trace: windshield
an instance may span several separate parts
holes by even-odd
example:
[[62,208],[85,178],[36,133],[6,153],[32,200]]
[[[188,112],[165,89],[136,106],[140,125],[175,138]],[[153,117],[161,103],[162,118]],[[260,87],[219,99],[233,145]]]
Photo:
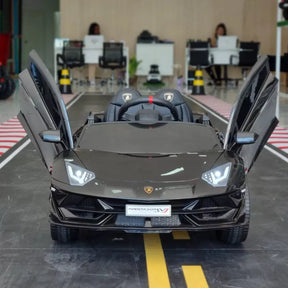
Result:
[[107,123],[99,123],[85,126],[76,147],[82,149],[90,149],[110,152],[132,154],[174,154],[213,150],[219,150],[222,146],[213,128],[212,127],[194,123],[172,122],[161,122],[151,125],[143,125],[135,122],[111,122]]

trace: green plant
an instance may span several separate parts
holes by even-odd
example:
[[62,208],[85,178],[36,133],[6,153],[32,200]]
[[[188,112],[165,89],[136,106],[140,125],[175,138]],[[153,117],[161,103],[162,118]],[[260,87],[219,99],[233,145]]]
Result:
[[142,61],[143,60],[138,60],[137,61],[136,56],[134,56],[130,58],[129,61],[129,77],[132,78],[135,76],[137,69],[139,65]]

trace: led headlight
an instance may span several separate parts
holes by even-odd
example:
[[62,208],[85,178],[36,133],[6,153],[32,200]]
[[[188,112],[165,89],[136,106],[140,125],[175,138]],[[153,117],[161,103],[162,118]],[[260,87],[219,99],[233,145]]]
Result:
[[231,162],[227,163],[212,169],[208,171],[203,173],[201,178],[209,184],[213,186],[214,187],[222,187],[226,186],[228,181],[231,167]]
[[70,185],[77,186],[83,186],[95,178],[95,174],[92,172],[88,170],[76,165],[69,162],[65,162],[66,166],[67,173]]

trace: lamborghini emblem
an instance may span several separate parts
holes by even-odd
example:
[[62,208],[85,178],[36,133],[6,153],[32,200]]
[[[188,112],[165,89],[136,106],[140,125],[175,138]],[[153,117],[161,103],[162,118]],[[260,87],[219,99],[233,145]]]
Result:
[[169,92],[170,93],[165,93],[164,96],[164,100],[169,101],[167,102],[172,102],[174,97],[174,94]]
[[122,96],[123,101],[126,102],[131,100],[132,98],[132,94],[130,93],[123,93]]
[[154,190],[153,187],[149,186],[145,186],[144,189],[144,190],[147,194],[151,194],[153,191]]

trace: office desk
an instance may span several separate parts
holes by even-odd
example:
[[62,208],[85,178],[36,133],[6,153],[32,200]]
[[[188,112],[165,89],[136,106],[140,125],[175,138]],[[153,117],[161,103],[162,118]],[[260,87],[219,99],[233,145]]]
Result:
[[[238,48],[230,49],[226,49],[215,47],[209,47],[208,49],[209,53],[208,58],[210,65],[220,65],[229,66],[227,65],[237,66],[239,63],[239,55],[240,49]],[[194,65],[190,65],[190,47],[186,47],[185,50],[185,79],[186,87],[188,87],[188,81],[192,81],[193,79],[194,78],[189,78],[188,74],[189,66],[193,66]],[[203,48],[195,48],[200,50]],[[227,66],[225,69],[227,74]],[[188,88],[186,90],[190,91]],[[227,75],[226,76],[227,79]]]
[[83,51],[85,62],[85,64],[98,64],[99,62],[99,57],[102,56],[103,52],[103,48],[89,48],[83,47]]
[[136,56],[137,60],[141,60],[142,61],[138,67],[136,74],[138,76],[147,76],[150,70],[150,66],[155,64],[159,66],[159,71],[162,76],[173,76],[174,54],[174,43],[136,43]]
[[[91,63],[98,64],[99,62],[99,57],[103,55],[103,49],[101,48],[96,49],[83,47],[83,51],[85,64],[93,64]],[[62,54],[63,46],[64,41],[70,40],[67,38],[55,38],[54,41],[54,78],[57,84],[58,81],[57,70],[57,54]],[[125,82],[127,83],[127,87],[129,87],[129,48],[126,46],[124,46],[124,50],[123,53],[125,57],[126,55],[126,65]]]
[[[101,48],[85,48],[84,46],[83,51],[85,62],[85,64],[98,64],[99,62],[99,57],[103,55],[103,49]],[[126,46],[124,46],[123,51],[124,56],[126,56],[125,81],[127,87],[129,87],[129,48]]]
[[238,48],[231,49],[215,48],[209,48],[209,58],[211,62],[209,63],[212,65],[238,65],[239,63],[239,53],[240,49]]

